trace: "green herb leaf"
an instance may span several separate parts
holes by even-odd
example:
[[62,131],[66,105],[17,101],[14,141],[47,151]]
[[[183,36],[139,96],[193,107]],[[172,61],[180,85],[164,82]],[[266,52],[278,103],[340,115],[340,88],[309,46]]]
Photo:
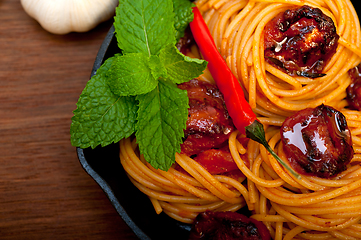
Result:
[[157,56],[152,55],[150,58],[149,65],[151,72],[153,76],[157,81],[157,83],[160,77],[165,78],[167,75],[167,71],[162,62],[160,58]]
[[182,37],[184,36],[185,29],[186,29],[188,25],[193,19],[193,14],[192,9],[195,5],[195,4],[188,0],[173,0],[173,6],[175,15],[174,26],[176,31],[176,35],[175,36],[177,41]]
[[162,49],[159,56],[167,72],[166,79],[178,84],[188,81],[199,76],[203,72],[207,65],[207,62],[203,60],[188,57],[179,52],[179,50],[174,46],[170,45],[163,49]]
[[143,94],[152,91],[156,87],[158,83],[158,79],[153,76],[151,66],[158,71],[163,67],[157,67],[155,66],[160,65],[159,60],[155,57],[150,58],[146,55],[142,53],[129,53],[124,55],[118,55],[113,61],[110,68],[105,74],[107,82],[115,95],[122,96],[134,96],[139,94]]
[[137,107],[135,97],[121,97],[114,95],[108,86],[105,81],[105,74],[111,65],[114,59],[118,57],[117,55],[114,57],[110,58],[98,69],[96,74],[89,81],[81,94],[77,104],[77,109],[73,111],[74,115],[72,121],[70,129],[71,137],[71,142],[73,146],[84,148],[90,147],[94,148],[99,145],[104,146],[120,141],[123,138],[129,137],[135,130],[136,115]]
[[136,128],[136,136],[140,151],[148,162],[155,168],[158,168],[166,171],[175,161],[175,153],[180,151],[180,144],[184,135],[184,131],[186,124],[188,112],[188,99],[186,91],[178,89],[174,84],[160,80],[158,86],[158,87],[151,92],[144,95],[139,95],[137,98],[139,102],[138,120]]
[[123,50],[124,53],[135,53],[140,52],[149,56],[158,54],[163,47],[169,44],[175,44],[175,38],[173,5],[171,0],[122,0],[116,9],[116,13],[114,25],[119,48]]

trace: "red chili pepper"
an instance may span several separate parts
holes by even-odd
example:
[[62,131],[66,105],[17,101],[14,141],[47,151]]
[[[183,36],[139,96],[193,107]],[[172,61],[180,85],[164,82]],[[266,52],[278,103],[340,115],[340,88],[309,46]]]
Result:
[[243,90],[238,81],[229,68],[218,50],[207,26],[198,8],[193,7],[194,18],[190,25],[191,31],[201,53],[206,61],[208,61],[208,68],[212,75],[219,89],[223,95],[228,112],[231,117],[236,128],[242,133],[246,134],[247,137],[260,143],[271,153],[273,157],[289,171],[298,178],[300,177],[294,170],[284,163],[271,148],[265,138],[265,134],[263,126],[258,120],[256,115],[245,98]]

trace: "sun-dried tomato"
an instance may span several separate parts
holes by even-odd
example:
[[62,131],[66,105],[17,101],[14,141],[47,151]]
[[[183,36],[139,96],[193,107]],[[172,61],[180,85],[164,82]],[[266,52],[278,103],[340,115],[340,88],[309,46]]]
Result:
[[352,158],[354,153],[352,145],[351,133],[347,125],[346,119],[343,114],[330,106],[321,105],[315,108],[308,108],[300,111],[286,119],[283,124],[281,130],[281,137],[284,151],[293,168],[298,172],[303,174],[317,176],[323,178],[330,178],[345,170]]
[[336,32],[336,28],[331,18],[322,13],[320,9],[305,5],[301,7],[290,9],[278,15],[265,26],[264,33],[265,57],[266,61],[292,76],[297,75],[313,78],[323,76],[322,70],[327,62],[335,52],[338,44],[339,37]]
[[271,239],[269,231],[263,223],[251,218],[245,216],[236,212],[215,212],[207,211],[199,214],[196,218],[190,233],[189,240],[236,240],[240,239],[245,240],[269,240]]

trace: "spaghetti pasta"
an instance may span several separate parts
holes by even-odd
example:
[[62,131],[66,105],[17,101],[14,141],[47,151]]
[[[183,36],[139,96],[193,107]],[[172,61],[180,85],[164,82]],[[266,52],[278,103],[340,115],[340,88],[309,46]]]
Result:
[[[279,130],[285,118],[302,109],[326,104],[342,112],[346,118],[353,138],[354,157],[347,170],[330,179],[324,179],[312,176],[303,176],[300,180],[291,175],[258,143],[250,141],[244,146],[239,140],[240,133],[236,130],[231,134],[228,142],[231,155],[244,176],[237,179],[224,175],[212,175],[192,158],[181,154],[176,154],[176,163],[182,170],[172,167],[166,172],[154,168],[143,159],[138,150],[135,138],[122,139],[120,143],[120,156],[121,162],[129,177],[136,187],[149,197],[157,213],[164,212],[173,218],[186,223],[192,223],[197,214],[206,210],[219,211],[236,211],[246,206],[252,213],[252,217],[264,223],[274,239],[361,239],[361,112],[348,109],[345,92],[351,81],[348,71],[361,63],[361,36],[360,23],[356,12],[350,0],[200,0],[195,2],[201,11],[219,50],[227,64],[245,90],[250,104],[260,121],[264,124],[268,143],[282,159],[287,159],[284,153]],[[335,53],[324,68],[325,77],[313,78],[288,75],[265,61],[263,31],[267,23],[278,14],[291,7],[306,5],[320,9],[334,21],[339,39],[339,43]],[[210,72],[206,71],[199,79],[204,81],[213,82]],[[189,55],[193,57],[201,56],[194,45]],[[248,167],[240,156],[245,154],[250,165]]]

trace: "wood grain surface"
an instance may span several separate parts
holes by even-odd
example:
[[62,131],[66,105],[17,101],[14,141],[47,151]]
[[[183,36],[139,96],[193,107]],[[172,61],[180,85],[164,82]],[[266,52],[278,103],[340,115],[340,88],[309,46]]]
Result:
[[85,33],[73,33],[65,35],[55,35],[47,32],[33,19],[26,14],[18,0],[1,0],[0,5],[0,167],[0,239],[138,239],[117,213],[101,189],[83,170],[78,160],[75,147],[71,146],[69,130],[73,111],[76,106],[76,102],[90,75],[97,52],[112,23],[112,19]]

